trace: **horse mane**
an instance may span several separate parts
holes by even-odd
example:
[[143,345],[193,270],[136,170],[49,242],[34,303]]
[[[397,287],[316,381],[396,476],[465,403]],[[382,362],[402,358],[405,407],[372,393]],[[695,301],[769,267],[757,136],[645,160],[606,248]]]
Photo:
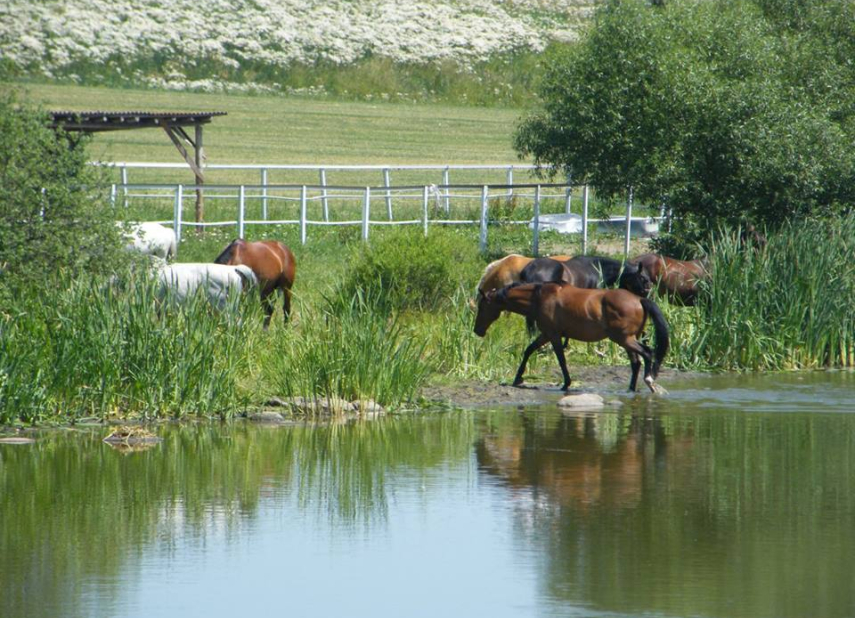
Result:
[[484,283],[505,260],[512,257],[525,257],[519,254],[511,254],[487,264],[477,287],[477,291],[480,292]]
[[233,240],[219,255],[215,258],[214,263],[219,264],[227,264],[230,260],[237,244],[237,243],[242,240],[238,238]]

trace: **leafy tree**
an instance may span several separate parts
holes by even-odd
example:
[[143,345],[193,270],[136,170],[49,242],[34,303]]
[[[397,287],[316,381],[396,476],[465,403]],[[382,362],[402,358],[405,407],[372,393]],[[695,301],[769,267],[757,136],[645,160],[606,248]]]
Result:
[[521,121],[514,137],[518,153],[593,186],[601,198],[616,198],[632,186],[637,199],[657,204],[664,200],[673,210],[684,230],[702,233],[722,224],[749,220],[770,225],[808,214],[830,214],[846,208],[855,198],[855,159],[851,146],[855,137],[855,11],[855,3],[832,0],[672,0],[658,7],[641,0],[613,0],[599,10],[586,37],[578,45],[557,48],[547,56],[545,78],[540,90],[541,107]]
[[123,258],[120,233],[105,197],[103,178],[98,170],[88,165],[85,149],[87,138],[80,134],[54,130],[49,127],[49,116],[37,108],[20,102],[12,91],[0,94],[0,297],[16,295],[26,291],[42,291],[56,284],[61,276],[114,269]]

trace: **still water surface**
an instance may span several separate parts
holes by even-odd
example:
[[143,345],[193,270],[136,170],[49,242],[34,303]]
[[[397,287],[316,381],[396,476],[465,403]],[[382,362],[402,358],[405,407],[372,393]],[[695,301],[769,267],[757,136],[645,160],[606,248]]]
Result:
[[850,372],[752,377],[706,377],[669,382],[669,396],[626,398],[622,407],[595,414],[563,414],[552,405],[398,416],[348,425],[263,427],[238,422],[161,428],[162,444],[143,452],[121,453],[100,442],[104,429],[44,432],[34,446],[0,446],[0,617],[287,616],[351,617],[453,616],[653,616],[839,617],[855,615],[855,376]]

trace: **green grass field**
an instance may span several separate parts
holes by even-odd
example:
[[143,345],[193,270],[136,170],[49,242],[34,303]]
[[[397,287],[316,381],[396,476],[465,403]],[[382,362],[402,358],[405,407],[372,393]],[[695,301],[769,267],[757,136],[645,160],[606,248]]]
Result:
[[[512,129],[523,110],[424,104],[341,102],[274,96],[222,95],[68,86],[26,85],[26,99],[40,102],[47,110],[170,111],[225,111],[228,116],[215,118],[205,129],[205,147],[208,163],[251,164],[503,164],[519,162],[511,146]],[[157,130],[138,130],[99,134],[91,147],[92,158],[115,161],[180,162],[180,156],[165,134]],[[498,174],[493,182],[503,182],[503,177]],[[308,181],[318,182],[313,174]]]

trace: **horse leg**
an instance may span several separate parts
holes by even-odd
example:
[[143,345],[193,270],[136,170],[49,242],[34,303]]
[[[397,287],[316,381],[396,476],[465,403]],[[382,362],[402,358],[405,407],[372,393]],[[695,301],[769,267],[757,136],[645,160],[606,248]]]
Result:
[[[644,382],[653,393],[656,392],[652,375],[651,374],[651,368],[653,357],[650,347],[633,338],[624,345],[628,352],[632,351],[641,356],[644,364]],[[634,386],[635,380],[634,378],[631,387]]]
[[273,302],[273,294],[275,293],[275,289],[261,294],[261,302],[266,315],[264,316],[263,329],[266,331],[269,327],[274,309]]
[[564,380],[563,387],[560,389],[566,391],[571,383],[571,379],[567,368],[565,355],[560,336],[555,336],[551,341],[554,352],[557,358],[563,375]]
[[290,317],[291,305],[291,292],[290,287],[283,286],[280,288],[283,294],[283,307],[284,321],[286,325]]
[[627,349],[627,353],[629,357],[632,372],[629,387],[629,391],[633,392],[637,390],[637,380],[639,371],[641,367],[641,362],[638,353]]
[[522,377],[528,360],[532,353],[543,346],[550,341],[549,338],[542,334],[540,334],[526,349],[514,380],[511,386],[520,386],[523,382]]

